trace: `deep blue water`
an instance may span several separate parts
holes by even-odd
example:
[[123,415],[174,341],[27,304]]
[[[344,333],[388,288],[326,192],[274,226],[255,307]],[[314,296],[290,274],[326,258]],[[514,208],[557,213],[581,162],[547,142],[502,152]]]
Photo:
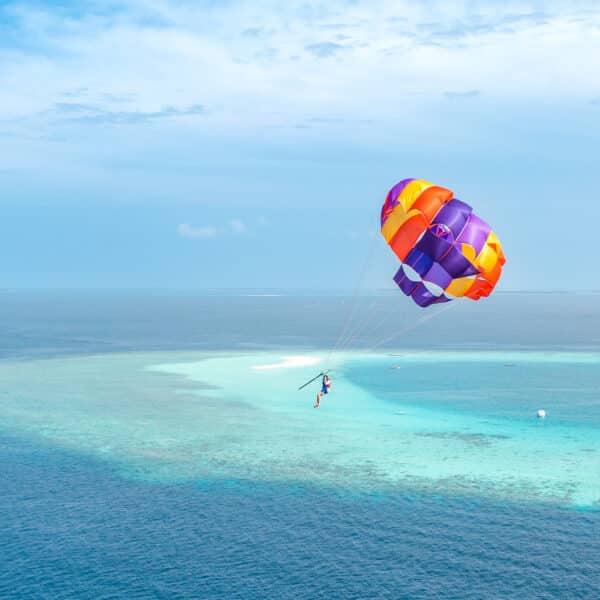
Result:
[[72,354],[138,350],[201,349],[235,349],[285,347],[302,348],[316,347],[367,348],[514,349],[575,350],[600,350],[600,293],[557,294],[525,293],[496,293],[492,298],[478,302],[462,301],[420,309],[393,290],[355,298],[348,294],[248,290],[223,293],[8,291],[0,292],[0,358],[67,355]]
[[[122,478],[109,464],[4,431],[0,436],[0,598],[474,598],[600,598],[600,514],[554,507],[400,491],[384,495],[344,495],[313,487],[245,481],[210,481],[181,485],[137,482]],[[3,359],[118,351],[187,348],[306,347],[333,344],[349,301],[342,296],[246,297],[185,294],[104,294],[58,293],[5,293],[0,310],[0,352]],[[460,307],[423,324],[413,335],[392,342],[389,347],[600,349],[600,296],[535,295],[499,295],[499,302],[479,303],[475,312]],[[356,314],[366,320],[369,311],[406,323],[421,316],[417,313],[394,313],[396,299],[387,296],[363,300]],[[377,342],[377,331],[356,336],[353,343],[369,346]]]
[[124,481],[105,466],[84,457],[6,437],[1,440],[0,470],[3,474],[0,507],[3,558],[0,585],[2,598],[529,598],[599,598],[600,521],[596,514],[543,507],[491,503],[469,498],[448,498],[407,493],[387,496],[341,496],[305,487],[217,481],[195,486],[166,486]]

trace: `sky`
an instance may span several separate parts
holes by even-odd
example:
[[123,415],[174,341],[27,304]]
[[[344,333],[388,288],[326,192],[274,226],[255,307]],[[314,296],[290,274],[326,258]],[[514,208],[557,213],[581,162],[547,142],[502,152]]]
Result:
[[379,235],[379,211],[389,187],[405,177],[419,177],[449,188],[495,228],[508,259],[498,290],[600,290],[600,5],[593,1],[303,1],[81,1],[0,2],[0,288],[354,288],[366,264],[365,287],[391,288],[398,261]]

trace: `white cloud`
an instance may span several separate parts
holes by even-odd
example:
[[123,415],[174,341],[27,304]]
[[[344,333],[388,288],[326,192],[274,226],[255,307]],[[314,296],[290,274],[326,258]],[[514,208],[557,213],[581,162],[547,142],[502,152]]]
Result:
[[194,226],[186,223],[178,225],[178,233],[181,237],[192,238],[200,238],[209,239],[217,237],[218,232],[217,228],[213,226]]
[[244,222],[240,219],[234,219],[230,221],[230,226],[232,231],[236,234],[241,234],[246,232],[247,231],[247,227]]
[[186,223],[179,224],[177,229],[179,236],[187,238],[194,238],[211,239],[221,235],[238,235],[247,233],[249,231],[248,227],[244,221],[238,218],[234,218],[229,221],[228,226],[219,226],[209,225],[197,226]]
[[[253,144],[269,146],[323,144],[329,147],[376,148],[378,152],[440,151],[456,143],[460,149],[512,144],[526,130],[526,141],[535,146],[536,135],[555,129],[596,138],[600,133],[594,100],[600,96],[600,6],[552,2],[540,13],[534,2],[478,3],[384,1],[342,3],[314,1],[308,4],[240,1],[190,4],[183,1],[139,0],[112,17],[82,10],[70,18],[64,10],[39,15],[41,9],[20,8],[13,37],[14,48],[0,43],[0,157],[9,165],[71,176],[73,159],[86,167],[85,176],[104,184],[106,164],[153,164],[147,182],[163,177],[161,170],[187,169],[195,149],[210,163],[222,147]],[[208,165],[194,172],[194,178],[224,177]],[[344,47],[324,57],[313,50],[329,43]],[[119,178],[134,178],[130,171],[119,170]],[[32,81],[45,83],[31,94]],[[158,189],[150,182],[147,195]],[[257,152],[249,160],[264,160]]]
[[[536,99],[548,105],[570,99],[585,105],[600,94],[600,8],[595,3],[565,2],[546,3],[542,13],[534,0],[501,3],[385,0],[349,2],[233,2],[212,4],[155,0],[150,2],[132,1],[104,15],[93,2],[89,13],[79,9],[73,14],[13,3],[10,9],[17,42],[0,50],[0,76],[3,92],[0,102],[0,119],[38,117],[55,127],[75,117],[55,109],[68,93],[72,106],[94,107],[94,118],[78,124],[82,127],[122,126],[122,121],[150,127],[159,119],[172,127],[190,126],[217,131],[244,132],[266,126],[293,126],[302,119],[344,117],[349,132],[358,130],[357,122],[375,119],[355,134],[385,134],[394,123],[426,122],[448,95],[478,99],[472,91],[480,91],[482,102],[520,102],[529,108]],[[44,81],[36,94],[31,94],[31,82]]]

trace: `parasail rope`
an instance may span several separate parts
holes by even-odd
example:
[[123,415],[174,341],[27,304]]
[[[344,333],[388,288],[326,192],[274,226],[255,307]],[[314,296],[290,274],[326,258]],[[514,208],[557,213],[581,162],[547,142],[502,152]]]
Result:
[[369,348],[366,349],[365,352],[372,352],[386,343],[419,327],[428,321],[438,317],[438,316],[454,307],[456,301],[452,301],[436,312],[425,315],[417,320],[391,335],[381,340]]
[[351,335],[347,337],[345,342],[340,346],[339,350],[342,351],[346,350],[352,346],[357,339],[369,328],[372,332],[377,332],[385,323],[389,322],[389,314],[385,311],[382,318],[377,306],[380,302],[380,299],[376,299],[372,301],[369,309],[367,315],[360,320]]
[[357,306],[357,299],[358,293],[363,284],[369,265],[370,265],[377,240],[377,236],[373,235],[369,248],[358,278],[355,288],[354,288],[346,318],[342,323],[338,335],[334,344],[327,356],[325,364],[329,364],[332,356],[340,348],[340,342],[345,338],[348,329],[356,312]]

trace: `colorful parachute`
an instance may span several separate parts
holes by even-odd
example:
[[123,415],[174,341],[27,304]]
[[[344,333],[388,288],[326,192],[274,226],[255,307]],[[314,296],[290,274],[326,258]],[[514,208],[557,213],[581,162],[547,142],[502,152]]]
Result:
[[499,279],[505,259],[500,242],[487,223],[474,214],[469,205],[453,197],[453,192],[423,180],[409,178],[401,181],[390,190],[381,211],[381,230],[383,236],[402,263],[394,279],[404,294],[411,297],[418,305],[423,307],[464,296],[476,300],[491,293]]

